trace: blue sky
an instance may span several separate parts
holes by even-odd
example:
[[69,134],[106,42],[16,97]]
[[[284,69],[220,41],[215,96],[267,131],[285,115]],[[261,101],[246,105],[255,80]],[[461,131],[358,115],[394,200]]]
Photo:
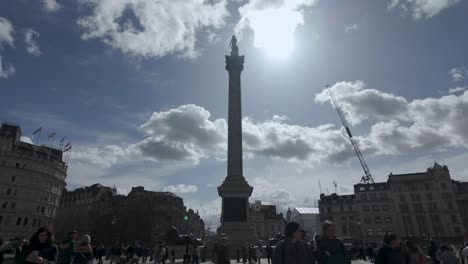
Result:
[[[245,176],[254,187],[253,198],[278,205],[282,210],[288,207],[313,205],[319,194],[318,182],[320,178],[323,192],[333,191],[332,182],[337,181],[341,193],[350,192],[352,185],[359,181],[362,171],[323,87],[330,83],[351,125],[375,179],[382,182],[391,173],[424,171],[436,161],[448,165],[454,179],[468,180],[467,158],[468,136],[468,62],[465,55],[468,44],[468,0],[321,1],[313,0],[211,0],[158,1],[138,0],[87,0],[71,1],[49,0],[5,0],[0,2],[0,120],[20,123],[25,137],[47,145],[46,134],[56,131],[58,139],[64,137],[73,144],[69,168],[68,189],[99,182],[106,185],[115,185],[123,193],[140,184],[151,190],[171,190],[181,195],[189,206],[196,208],[216,227],[220,204],[216,190],[226,173],[227,73],[224,68],[224,55],[229,53],[229,39],[235,32],[239,37],[240,52],[246,56],[242,80],[244,126]],[[42,138],[32,137],[32,131],[43,126]]]

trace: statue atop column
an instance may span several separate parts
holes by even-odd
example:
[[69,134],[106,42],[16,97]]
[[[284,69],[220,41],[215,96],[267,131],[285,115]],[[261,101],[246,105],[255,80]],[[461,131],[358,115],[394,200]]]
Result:
[[231,56],[238,56],[239,54],[239,52],[237,44],[237,39],[235,35],[233,35],[230,42],[231,52]]

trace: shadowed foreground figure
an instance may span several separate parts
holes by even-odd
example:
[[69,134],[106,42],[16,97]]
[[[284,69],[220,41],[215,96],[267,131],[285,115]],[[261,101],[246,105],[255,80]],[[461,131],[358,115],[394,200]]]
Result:
[[335,228],[334,224],[330,221],[325,221],[322,226],[322,235],[320,239],[316,242],[318,258],[318,262],[321,264],[350,264],[351,260],[343,243],[336,237]]
[[50,228],[46,227],[41,227],[35,233],[30,240],[29,246],[24,249],[21,253],[17,260],[17,264],[35,263],[40,264],[46,264],[50,262],[56,262],[58,251],[57,247],[54,243],[54,236]]
[[375,264],[409,264],[409,255],[404,252],[401,247],[401,241],[395,233],[391,232],[385,232],[383,239],[383,245],[379,249],[376,257]]
[[307,264],[316,263],[314,258],[313,253],[309,248],[307,244],[302,240],[304,236],[304,230],[300,229],[300,225],[295,222],[291,222],[286,225],[285,232],[285,239],[279,242],[276,247],[272,261],[273,264]]

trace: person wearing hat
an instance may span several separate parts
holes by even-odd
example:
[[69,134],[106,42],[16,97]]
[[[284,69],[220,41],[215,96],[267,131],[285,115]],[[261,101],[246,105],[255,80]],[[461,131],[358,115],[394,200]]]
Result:
[[78,232],[76,231],[71,231],[65,239],[58,245],[59,249],[58,257],[57,260],[57,264],[70,264],[74,255],[75,251],[75,246]]
[[219,244],[216,256],[216,264],[230,264],[229,251],[229,249],[227,245],[228,237],[226,234],[222,234],[221,237],[220,244]]
[[285,239],[280,241],[277,245],[273,255],[272,264],[306,264],[315,263],[315,259],[313,258],[312,253],[308,246],[303,240],[305,233],[300,227],[299,223],[295,222],[289,222],[285,228]]

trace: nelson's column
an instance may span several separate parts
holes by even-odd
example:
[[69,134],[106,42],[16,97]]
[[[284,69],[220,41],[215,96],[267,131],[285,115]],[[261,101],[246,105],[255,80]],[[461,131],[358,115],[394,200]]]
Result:
[[228,146],[227,175],[223,182],[218,188],[218,193],[222,200],[222,204],[221,225],[218,229],[218,234],[226,234],[229,236],[230,244],[240,246],[252,240],[253,236],[252,232],[247,221],[248,205],[248,198],[251,196],[253,189],[244,178],[243,173],[242,134],[241,94],[241,73],[243,69],[244,56],[239,56],[236,36],[233,36],[231,40],[231,55],[226,55],[226,69],[229,74],[229,90],[228,123]]

